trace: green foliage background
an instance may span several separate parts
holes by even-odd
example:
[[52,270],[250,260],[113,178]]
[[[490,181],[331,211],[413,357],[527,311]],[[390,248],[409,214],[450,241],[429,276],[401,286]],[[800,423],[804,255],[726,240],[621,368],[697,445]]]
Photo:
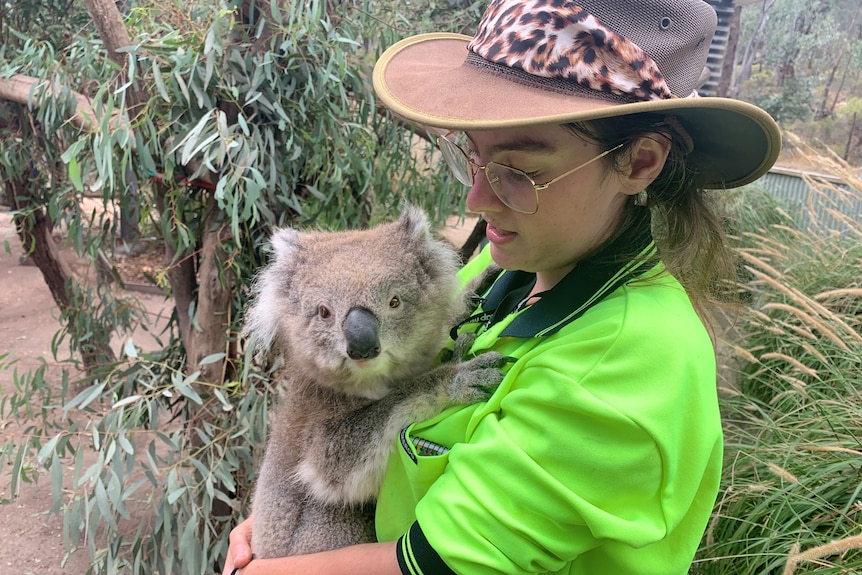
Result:
[[[93,573],[202,573],[216,571],[225,557],[227,531],[248,513],[249,488],[265,436],[266,412],[273,391],[268,373],[260,371],[236,339],[251,277],[266,260],[265,242],[274,226],[337,228],[364,226],[393,216],[405,201],[421,206],[438,222],[461,209],[460,198],[429,156],[430,148],[407,127],[377,108],[370,85],[370,69],[382,47],[426,28],[458,31],[477,21],[479,6],[430,1],[420,7],[384,1],[317,2],[262,3],[218,2],[142,2],[134,4],[124,20],[133,42],[125,51],[128,80],[121,83],[118,66],[109,60],[82,3],[51,0],[0,3],[0,78],[21,74],[46,81],[30,94],[30,104],[0,103],[0,114],[9,120],[0,130],[0,171],[3,179],[24,179],[37,191],[15,215],[24,222],[46,215],[64,230],[76,255],[93,262],[122,246],[120,213],[140,213],[140,234],[163,241],[177,258],[199,258],[207,221],[224,227],[219,278],[233,278],[230,337],[224,349],[191,366],[177,324],[181,313],[197,318],[197,309],[177,309],[156,353],[144,353],[127,337],[118,359],[106,356],[82,378],[70,359],[59,386],[45,366],[30,373],[17,373],[11,357],[0,356],[0,366],[11,372],[16,390],[2,399],[0,417],[16,419],[24,435],[7,441],[0,452],[0,465],[11,464],[13,499],[22,482],[47,474],[54,496],[51,512],[63,515],[65,545],[91,555]],[[110,271],[95,282],[66,285],[72,299],[54,346],[55,355],[65,343],[73,359],[86,348],[107,345],[113,332],[127,333],[142,324],[140,309],[126,292],[112,288]],[[74,92],[90,96],[97,112],[92,125],[83,131],[68,120],[74,108]],[[105,209],[84,214],[80,200],[85,196],[99,200]],[[134,94],[145,94],[140,115],[128,122]],[[223,362],[222,378],[201,377],[208,367]],[[164,273],[153,280],[169,289]]]

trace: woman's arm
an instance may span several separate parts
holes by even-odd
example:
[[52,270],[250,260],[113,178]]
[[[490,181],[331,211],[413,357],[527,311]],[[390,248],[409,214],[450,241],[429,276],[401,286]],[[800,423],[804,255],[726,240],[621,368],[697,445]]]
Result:
[[291,574],[314,575],[337,575],[341,574],[360,575],[402,575],[396,559],[395,542],[363,544],[314,554],[272,559],[254,559],[237,575],[286,575]]
[[395,542],[365,544],[314,554],[273,559],[257,559],[250,562],[251,518],[249,517],[232,530],[229,537],[230,545],[223,575],[232,575],[235,568],[242,568],[236,575],[282,575],[293,574],[314,575],[318,574],[385,575],[402,575],[396,557]]

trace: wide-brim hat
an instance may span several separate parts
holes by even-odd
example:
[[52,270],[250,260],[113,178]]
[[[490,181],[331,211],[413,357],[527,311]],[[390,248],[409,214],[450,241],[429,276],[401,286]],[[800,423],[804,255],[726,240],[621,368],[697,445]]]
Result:
[[736,187],[756,180],[774,164],[780,149],[780,130],[769,114],[754,105],[734,99],[696,96],[696,89],[702,85],[716,22],[716,12],[702,0],[494,0],[486,11],[475,37],[446,33],[423,34],[402,40],[385,51],[376,63],[373,76],[375,90],[382,103],[399,116],[426,127],[464,131],[567,123],[649,112],[671,116],[681,125],[690,150],[690,163],[698,171],[703,188]]

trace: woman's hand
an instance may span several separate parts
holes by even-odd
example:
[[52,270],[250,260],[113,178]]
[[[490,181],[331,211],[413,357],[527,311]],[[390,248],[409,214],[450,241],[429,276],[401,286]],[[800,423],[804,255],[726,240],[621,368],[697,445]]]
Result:
[[252,561],[251,539],[252,535],[252,521],[250,516],[232,529],[229,536],[229,547],[222,575],[234,575],[234,571],[243,570],[235,575],[252,574],[281,575],[292,574],[315,575],[401,575],[396,556],[396,542],[362,544],[313,554],[269,559],[257,559]]
[[235,569],[240,569],[245,567],[252,559],[251,543],[252,531],[252,523],[251,516],[250,516],[232,529],[229,536],[229,547],[222,575],[232,575]]

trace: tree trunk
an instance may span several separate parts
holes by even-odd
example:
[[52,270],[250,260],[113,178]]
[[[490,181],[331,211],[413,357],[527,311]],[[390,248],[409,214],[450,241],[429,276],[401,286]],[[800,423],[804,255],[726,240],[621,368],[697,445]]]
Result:
[[[226,238],[225,229],[220,220],[215,200],[208,195],[207,218],[203,225],[201,245],[197,270],[194,253],[177,253],[178,247],[172,244],[166,232],[166,255],[172,263],[166,273],[174,295],[182,341],[187,354],[189,369],[194,371],[203,357],[225,350],[227,330],[230,320],[231,291],[233,280],[229,273],[221,268],[221,262],[227,261],[222,245]],[[121,81],[126,81],[126,56],[117,50],[132,44],[117,6],[113,0],[84,0],[110,58],[124,71]],[[126,94],[131,118],[143,108],[147,95],[131,88]],[[224,370],[224,362],[216,362],[203,367],[202,379],[220,383]],[[170,208],[165,201],[169,190],[163,184],[157,184],[156,195],[162,217],[170,219]],[[136,192],[136,183],[131,179],[130,192]],[[132,198],[125,198],[129,203],[133,203]]]
[[[19,212],[13,219],[19,237],[26,256],[32,260],[42,274],[56,304],[67,319],[67,329],[73,338],[82,331],[79,317],[83,310],[75,308],[70,297],[69,287],[76,281],[71,269],[62,257],[52,236],[53,223],[43,208],[39,206],[38,193],[31,189],[32,184],[26,176],[10,177],[6,174],[0,174],[5,183],[8,198],[14,210]],[[110,346],[112,327],[95,324],[87,329],[92,332],[86,341],[78,344],[84,370],[89,371],[104,363],[116,361],[116,357]]]
[[[845,65],[845,71],[839,87],[836,91],[832,106],[827,111],[827,104],[831,87],[848,47],[851,43],[847,39],[841,43],[841,49],[831,69],[827,80],[823,88],[823,98],[819,107],[814,116],[814,120],[821,120],[833,113],[836,104],[846,76],[847,67]],[[852,30],[862,8],[862,1],[857,5],[847,29]]]
[[[178,320],[180,337],[187,352],[193,328],[190,313],[195,302],[196,282],[196,274],[195,255],[193,251],[186,251],[180,252],[178,247],[173,241],[170,230],[165,230],[163,234],[165,254],[166,276],[170,285]],[[157,181],[154,184],[156,207],[163,222],[170,222],[180,218],[179,214],[175,214],[166,199],[169,192],[167,184]]]
[[738,93],[740,86],[750,77],[753,64],[762,41],[762,37],[769,15],[769,11],[777,0],[764,0],[761,6],[761,10],[757,25],[754,32],[746,45],[740,68],[739,76],[736,80],[735,84],[731,89],[731,93],[734,97]]
[[[196,322],[197,329],[191,331],[190,345],[187,349],[190,369],[195,369],[201,360],[210,355],[221,352],[228,358],[229,329],[231,324],[231,301],[235,278],[229,266],[230,256],[223,247],[231,243],[230,229],[222,220],[214,195],[209,192],[207,201],[206,212],[200,257]],[[223,382],[226,359],[201,366],[201,379],[208,382],[219,383]]]
[[[21,200],[31,197],[25,177],[9,178],[4,176],[8,197],[14,210],[20,212],[12,218],[26,257],[33,261],[42,274],[55,302],[62,311],[69,308],[69,299],[65,283],[72,278],[72,272],[68,265],[61,257],[52,235],[52,223],[43,208],[34,208],[29,202]],[[27,210],[33,214],[29,217],[22,213]]]
[[[110,59],[118,65],[121,71],[120,81],[123,85],[131,79],[127,76],[126,55],[117,51],[132,44],[116,3],[111,0],[85,0],[86,6],[104,44]],[[128,242],[135,242],[140,236],[140,212],[138,208],[139,188],[135,173],[128,167],[126,174],[127,185],[124,191],[121,203],[121,237]],[[131,125],[134,125],[138,115],[143,112],[148,95],[136,89],[132,83],[126,91],[127,108]]]
[[[207,192],[206,216],[200,232],[199,250],[178,253],[178,246],[172,244],[169,234],[165,233],[165,254],[167,262],[167,276],[172,292],[177,312],[180,334],[188,360],[188,371],[196,371],[202,358],[225,351],[226,359],[201,366],[201,380],[212,383],[221,383],[226,373],[225,369],[226,361],[233,358],[233,348],[229,348],[230,336],[232,292],[235,284],[235,277],[229,267],[230,255],[223,246],[231,242],[229,229],[222,221],[216,200],[211,192]],[[157,183],[157,208],[165,221],[173,221],[174,215],[165,201],[169,189],[162,183]]]
[[835,92],[831,105],[827,113],[828,116],[834,116],[837,105],[847,77],[848,71],[850,70],[850,66],[846,66],[844,69],[841,80],[838,87]]
[[724,58],[722,64],[721,74],[717,88],[716,95],[720,97],[729,97],[735,74],[737,49],[739,41],[741,13],[742,6],[735,6],[729,22],[728,35]]
[[849,157],[852,147],[853,138],[857,119],[857,114],[855,111],[853,114],[850,128],[843,158],[844,162],[848,161]]
[[[96,27],[106,49],[109,58],[121,68],[120,82],[121,86],[130,80],[127,75],[126,55],[118,51],[121,48],[127,47],[132,44],[127,30],[123,22],[121,14],[114,0],[84,0],[88,11]],[[127,106],[132,125],[137,115],[142,109],[147,100],[147,95],[131,86],[126,93]]]

